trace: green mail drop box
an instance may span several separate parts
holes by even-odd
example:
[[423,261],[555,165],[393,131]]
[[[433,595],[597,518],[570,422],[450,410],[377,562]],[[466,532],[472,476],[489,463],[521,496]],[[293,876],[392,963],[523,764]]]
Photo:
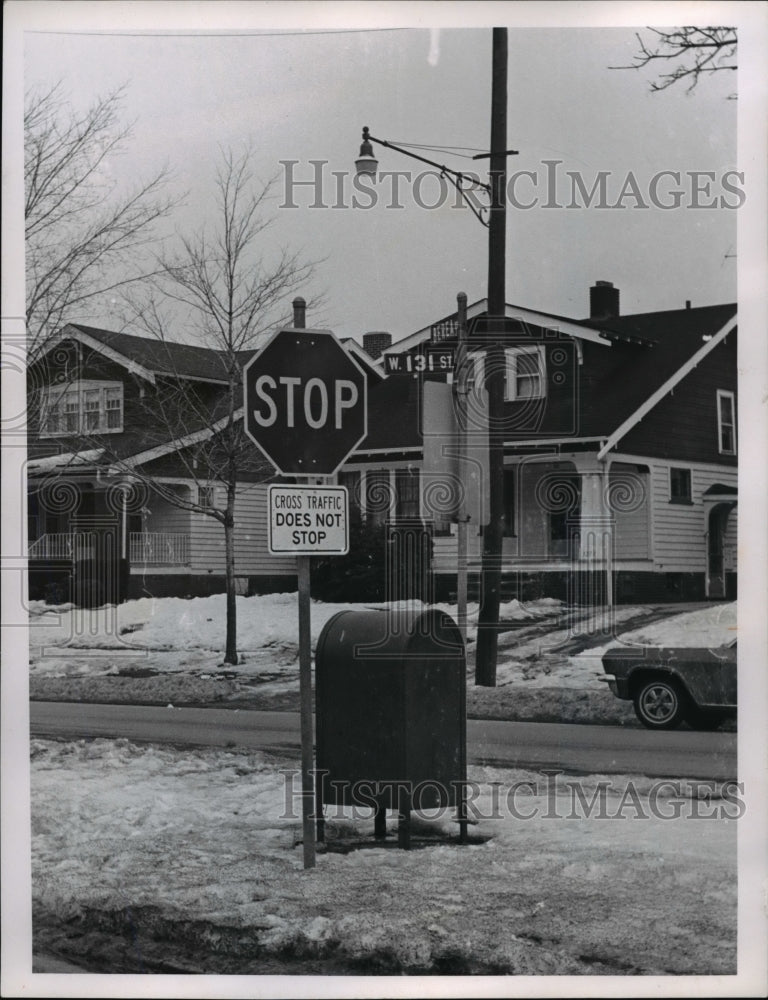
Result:
[[376,808],[376,833],[381,837],[386,809],[397,809],[407,832],[410,809],[461,805],[466,774],[466,657],[461,635],[456,623],[442,610],[423,609],[342,611],[326,622],[316,648],[316,752],[318,816],[324,804],[366,806]]

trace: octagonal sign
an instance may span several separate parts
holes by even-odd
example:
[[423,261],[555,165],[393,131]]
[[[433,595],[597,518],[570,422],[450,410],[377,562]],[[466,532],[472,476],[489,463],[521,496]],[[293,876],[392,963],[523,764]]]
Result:
[[367,434],[367,380],[364,371],[344,349],[330,330],[291,329],[279,330],[260,352],[251,359],[244,368],[244,425],[247,434],[281,474],[293,476],[332,475]]

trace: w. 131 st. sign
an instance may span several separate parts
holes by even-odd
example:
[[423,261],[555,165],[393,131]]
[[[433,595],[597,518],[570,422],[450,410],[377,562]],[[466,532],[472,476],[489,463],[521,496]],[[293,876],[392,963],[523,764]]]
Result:
[[330,330],[284,329],[277,332],[265,347],[249,361],[244,370],[244,425],[248,435],[281,474],[303,476],[332,475],[367,434],[367,381],[364,371],[344,349]]

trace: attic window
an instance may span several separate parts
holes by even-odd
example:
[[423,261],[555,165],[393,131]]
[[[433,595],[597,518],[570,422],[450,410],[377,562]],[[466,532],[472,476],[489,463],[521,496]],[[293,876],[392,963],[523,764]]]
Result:
[[123,383],[88,380],[76,380],[62,386],[50,386],[42,390],[40,404],[40,437],[115,433],[123,432]]
[[736,432],[735,399],[733,392],[717,390],[718,432],[718,446],[720,454],[736,455]]

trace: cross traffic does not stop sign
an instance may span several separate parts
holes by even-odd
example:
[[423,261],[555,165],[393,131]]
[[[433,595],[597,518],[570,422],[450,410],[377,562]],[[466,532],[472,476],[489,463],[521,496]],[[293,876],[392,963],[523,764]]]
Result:
[[367,434],[367,380],[364,371],[344,349],[330,330],[283,329],[279,331],[259,353],[252,358],[244,368],[244,423],[246,432],[281,474],[288,475],[332,475]]

